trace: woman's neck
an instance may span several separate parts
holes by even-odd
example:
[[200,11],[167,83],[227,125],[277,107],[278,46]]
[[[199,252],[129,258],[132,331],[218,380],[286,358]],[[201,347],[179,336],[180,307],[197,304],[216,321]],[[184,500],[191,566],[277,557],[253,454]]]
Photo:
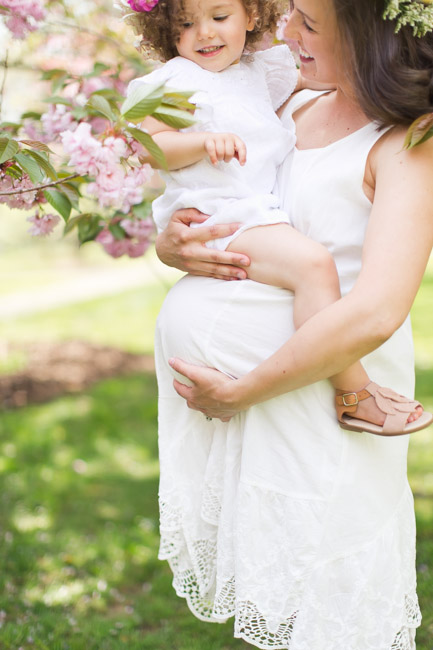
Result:
[[336,89],[320,96],[307,104],[294,113],[297,135],[297,145],[299,149],[319,148],[326,146],[347,136],[369,123],[368,119],[355,101],[340,89]]

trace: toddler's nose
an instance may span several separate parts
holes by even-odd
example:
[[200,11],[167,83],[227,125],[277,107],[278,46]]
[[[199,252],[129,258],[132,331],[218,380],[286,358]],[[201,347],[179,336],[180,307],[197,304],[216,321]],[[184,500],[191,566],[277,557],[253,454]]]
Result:
[[200,40],[209,39],[213,38],[215,35],[215,31],[212,25],[212,24],[207,21],[203,21],[203,22],[199,24],[198,29],[197,35]]

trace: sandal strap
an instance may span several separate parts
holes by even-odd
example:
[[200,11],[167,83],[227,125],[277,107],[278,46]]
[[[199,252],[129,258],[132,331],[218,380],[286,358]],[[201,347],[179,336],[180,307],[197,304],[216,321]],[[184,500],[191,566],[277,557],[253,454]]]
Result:
[[359,402],[371,396],[373,396],[379,409],[386,414],[385,422],[383,428],[383,433],[391,433],[404,430],[407,420],[409,414],[415,411],[420,404],[419,402],[400,395],[391,389],[382,387],[371,381],[364,389],[358,392],[346,393],[341,390],[337,390],[335,399],[338,419],[342,422],[342,415],[347,414],[352,415],[356,413]]

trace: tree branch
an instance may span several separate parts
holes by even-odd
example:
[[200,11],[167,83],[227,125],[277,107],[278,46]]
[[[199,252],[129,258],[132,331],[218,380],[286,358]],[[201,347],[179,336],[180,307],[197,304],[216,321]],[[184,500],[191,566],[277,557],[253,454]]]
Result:
[[6,191],[0,192],[0,196],[14,195],[26,193],[36,191],[36,192],[42,189],[55,186],[81,176],[77,173],[72,175],[71,175],[61,179],[37,186],[30,188],[22,189],[18,189],[10,191]]

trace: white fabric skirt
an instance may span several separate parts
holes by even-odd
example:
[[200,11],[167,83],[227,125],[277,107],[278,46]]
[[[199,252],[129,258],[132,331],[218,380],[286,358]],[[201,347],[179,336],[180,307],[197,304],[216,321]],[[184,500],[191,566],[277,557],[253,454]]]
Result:
[[[255,406],[226,423],[206,420],[202,414],[191,410],[172,388],[173,372],[166,361],[173,355],[199,365],[209,365],[238,378],[270,355],[293,334],[292,313],[293,293],[250,281],[230,282],[186,275],[168,294],[159,317],[155,344],[159,394],[159,414],[161,537],[160,559],[168,559],[174,574],[174,586],[178,595],[186,598],[193,613],[203,620],[221,622],[235,616],[235,635],[260,648],[300,650],[414,650],[414,630],[421,622],[416,596],[414,508],[406,473],[408,437],[387,438],[344,431],[337,425],[330,383],[322,381]],[[372,380],[409,395],[413,392],[413,353],[409,321],[384,346],[363,360]]]

